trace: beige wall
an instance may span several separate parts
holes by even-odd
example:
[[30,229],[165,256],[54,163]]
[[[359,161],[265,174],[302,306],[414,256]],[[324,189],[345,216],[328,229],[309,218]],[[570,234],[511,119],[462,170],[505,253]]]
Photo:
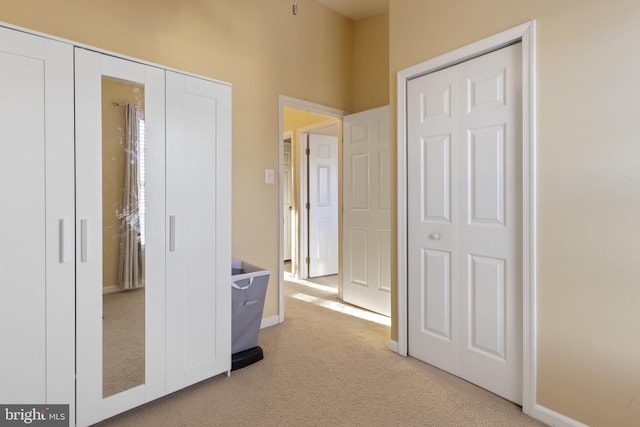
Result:
[[312,1],[301,2],[299,16],[292,16],[290,0],[184,0],[100,0],[88,2],[81,0],[1,0],[0,21],[24,27],[172,67],[230,82],[233,86],[233,255],[273,271],[264,311],[265,317],[276,315],[278,311],[277,279],[273,278],[278,269],[278,185],[264,184],[264,169],[278,169],[278,95],[283,94],[348,111],[352,110],[352,22]]
[[353,51],[353,112],[359,112],[389,104],[389,14],[386,13],[354,22]]
[[638,41],[640,37],[640,3],[636,0],[522,0],[458,0],[454,3],[440,0],[395,0],[390,3],[390,77],[391,99],[396,100],[395,76],[397,71],[533,19],[537,19],[538,101],[537,195],[538,209],[537,233],[538,335],[538,404],[590,425],[609,426],[640,425],[640,277],[638,267],[640,256],[640,145],[637,140],[640,106],[634,97],[640,93],[640,62]]

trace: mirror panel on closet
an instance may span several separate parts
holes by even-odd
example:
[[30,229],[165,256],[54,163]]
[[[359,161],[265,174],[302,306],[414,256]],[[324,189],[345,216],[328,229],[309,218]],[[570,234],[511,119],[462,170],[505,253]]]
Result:
[[103,75],[102,80],[102,158],[103,296],[103,398],[145,383],[145,325],[144,321],[145,267],[145,200],[145,180],[146,176],[144,118],[144,85]]

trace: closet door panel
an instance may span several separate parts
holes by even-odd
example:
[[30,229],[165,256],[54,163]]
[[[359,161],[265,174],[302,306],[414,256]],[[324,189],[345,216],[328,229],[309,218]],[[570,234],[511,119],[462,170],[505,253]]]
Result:
[[145,109],[147,126],[145,127],[146,147],[146,220],[146,279],[148,284],[146,288],[146,320],[147,330],[145,338],[146,350],[146,400],[149,401],[165,395],[165,373],[166,369],[165,348],[165,289],[166,285],[165,268],[165,141],[165,71],[146,66],[145,77],[147,90],[145,94]]
[[[46,192],[45,179],[45,121],[44,58],[30,58],[13,53],[1,52],[0,60],[0,123],[6,143],[2,144],[3,154],[0,158],[0,200],[9,201],[1,211],[3,225],[0,229],[0,241],[12,243],[0,245],[0,258],[3,266],[0,270],[0,319],[6,339],[12,345],[6,345],[0,353],[0,367],[2,378],[16,388],[3,387],[0,401],[4,402],[16,399],[16,403],[35,399],[40,402],[45,400],[46,354],[46,244],[45,235],[46,214],[45,205]],[[6,325],[21,325],[20,329]]]
[[0,127],[3,141],[0,159],[0,198],[6,202],[6,208],[0,211],[0,222],[5,225],[0,229],[0,257],[2,264],[0,271],[0,317],[5,345],[0,353],[0,401],[4,403],[52,403],[71,404],[70,412],[73,417],[74,379],[74,278],[72,245],[65,245],[61,238],[72,239],[73,201],[73,99],[72,46],[7,29],[0,28],[0,110]]
[[7,94],[0,99],[0,125],[8,143],[2,144],[3,154],[0,158],[0,199],[11,202],[6,205],[9,209],[2,209],[2,223],[12,225],[0,228],[0,241],[12,243],[0,245],[0,257],[3,261],[3,267],[0,271],[0,320],[2,325],[22,325],[18,328],[3,327],[6,339],[11,345],[7,345],[0,354],[2,377],[17,388],[2,387],[1,401],[17,399],[16,403],[33,399],[45,401],[46,347],[46,306],[45,185],[45,154],[44,69],[43,58],[30,58],[2,52],[0,56],[0,93]]
[[[164,323],[164,300],[165,290],[164,267],[164,152],[164,70],[82,49],[76,49],[76,156],[77,302],[77,391],[79,424],[91,424],[159,397],[165,394]],[[139,276],[144,284],[130,289],[123,285],[117,263],[123,251],[122,227],[126,219],[127,230],[138,230],[134,240],[140,244],[143,260]],[[122,135],[127,132],[125,109],[127,103],[141,107],[142,115],[136,123],[139,128],[137,149],[129,148]],[[125,194],[127,179],[139,181],[136,193],[136,211],[130,211],[119,196]],[[116,260],[117,284],[106,283],[110,276],[106,270],[114,265],[106,259]],[[141,328],[139,345],[129,331],[134,325]],[[123,123],[112,133],[105,127],[112,126],[111,115]],[[133,307],[138,314],[128,323],[129,310],[125,307]],[[130,163],[137,164],[137,172],[124,173]],[[116,88],[113,104],[105,88]],[[109,243],[110,229],[115,229],[115,242]],[[119,158],[111,165],[111,148]],[[143,300],[136,303],[135,294],[141,292]],[[137,379],[128,384],[132,376],[128,374],[130,368]],[[132,346],[141,347],[142,356]],[[114,193],[115,197],[105,196],[105,192]],[[122,168],[116,172],[106,167]],[[115,199],[114,207],[106,203]],[[130,343],[123,346],[120,341]]]
[[74,210],[75,206],[74,175],[74,161],[73,50],[72,46],[47,39],[45,54],[46,67],[45,78],[45,107],[47,119],[45,125],[45,132],[47,136],[46,151],[46,159],[47,262],[47,403],[70,403],[70,426],[75,423],[75,287]]
[[101,152],[100,85],[99,81],[101,70],[100,58],[90,52],[77,49],[75,54],[76,128],[76,191],[77,195],[76,206],[76,274],[77,320],[76,324],[77,354],[77,406],[78,424],[85,425],[99,421],[102,417],[102,271],[101,255],[102,239],[101,223],[102,219],[101,206]]
[[172,72],[167,72],[167,230],[169,238],[167,253],[167,392],[173,391],[230,369],[231,294],[230,279],[231,274],[229,197],[230,179],[230,88],[224,85]]

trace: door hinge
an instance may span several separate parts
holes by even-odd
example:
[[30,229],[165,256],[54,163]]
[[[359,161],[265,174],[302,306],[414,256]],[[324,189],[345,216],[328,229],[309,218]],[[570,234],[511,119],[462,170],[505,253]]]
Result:
[[306,155],[310,155],[310,149],[308,148],[307,147],[305,151]]
[[305,263],[308,264],[310,264],[310,257],[306,257],[305,259]]
[[310,210],[310,204],[308,201],[305,206],[307,210]]

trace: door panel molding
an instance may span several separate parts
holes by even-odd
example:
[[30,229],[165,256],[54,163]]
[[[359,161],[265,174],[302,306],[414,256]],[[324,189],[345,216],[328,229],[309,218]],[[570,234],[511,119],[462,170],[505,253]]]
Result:
[[[524,24],[400,71],[397,75],[398,112],[397,121],[397,156],[398,180],[397,184],[398,234],[398,354],[407,355],[408,344],[407,269],[407,200],[407,85],[410,80],[474,58],[517,42],[522,42],[522,153],[523,163],[522,167],[523,183],[522,191],[523,203],[523,228],[522,232],[523,244],[522,264],[523,276],[523,412],[535,418],[549,420],[549,411],[536,403],[536,263],[535,252],[536,246],[535,229],[536,207],[536,170],[535,165],[536,135],[535,127],[536,121],[536,68],[535,41],[536,21],[531,21]],[[446,97],[432,107],[444,114],[447,106]],[[473,105],[479,109],[483,100],[475,99]],[[389,348],[393,347],[396,343],[390,343]]]

